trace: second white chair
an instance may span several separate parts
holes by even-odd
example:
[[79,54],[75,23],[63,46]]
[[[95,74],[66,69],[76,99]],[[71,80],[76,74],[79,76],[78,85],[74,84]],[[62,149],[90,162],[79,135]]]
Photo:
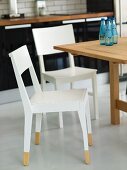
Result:
[[[64,69],[52,71],[45,71],[44,58],[43,60],[44,55],[52,54],[57,53],[61,53],[61,51],[56,50],[53,48],[55,45],[59,45],[66,44],[75,43],[75,41],[73,29],[72,25],[65,25],[61,26],[44,28],[36,28],[32,30],[36,48],[37,54],[39,57],[40,69],[41,79],[41,83],[43,86],[43,90],[45,86],[45,82],[48,81],[54,84],[56,90],[60,89],[60,85],[66,83],[71,83],[71,89],[72,87],[72,83],[78,81],[87,79],[91,79],[92,81],[92,87],[94,103],[94,113],[95,111],[94,118],[96,119],[99,117],[98,112],[98,105],[97,88],[96,71],[95,69],[91,69],[79,67],[76,67],[74,63],[74,59],[72,55],[70,53],[69,56],[69,67]],[[62,129],[63,125],[62,113],[59,113],[60,126]]]

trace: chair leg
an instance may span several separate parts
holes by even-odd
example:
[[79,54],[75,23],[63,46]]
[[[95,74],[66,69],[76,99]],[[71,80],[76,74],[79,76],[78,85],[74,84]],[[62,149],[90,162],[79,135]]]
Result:
[[[42,91],[45,91],[46,87],[46,81],[45,81],[43,76],[42,75],[41,73],[41,79]],[[46,112],[43,113],[44,118],[46,118]]]
[[30,157],[29,152],[24,152],[23,157],[23,164],[24,166],[28,166],[29,164],[29,155]]
[[[59,120],[60,128],[63,128],[63,119],[62,112],[59,112]],[[55,90],[59,90],[59,86],[56,82],[55,86]]]
[[90,112],[89,101],[88,94],[86,94],[86,108],[85,106],[86,110],[86,121],[87,125],[88,137],[88,142],[89,146],[92,146],[93,145],[92,138],[92,132],[91,123]]
[[95,115],[94,116],[95,119],[99,119],[99,115],[98,106],[98,101],[97,88],[97,77],[96,72],[92,78],[92,84],[93,94],[94,108]]
[[41,124],[42,118],[42,114],[38,113],[37,115],[36,113],[36,122],[35,135],[35,143],[36,145],[40,144],[41,135],[40,131],[41,133]]
[[85,150],[84,152],[85,162],[86,164],[90,164],[90,155],[89,150]]
[[35,132],[35,144],[38,145],[40,144],[41,134],[40,132]]
[[23,164],[24,166],[28,166],[29,164],[29,156],[30,146],[31,134],[32,120],[32,113],[25,115],[25,119],[24,134],[24,149],[23,160]]
[[88,133],[88,142],[89,146],[92,146],[93,145],[92,134],[93,133]]
[[44,79],[43,75],[41,73],[41,84],[42,90],[43,92],[46,88],[46,81]]
[[84,148],[85,163],[88,164],[90,163],[90,157],[88,145],[88,141],[87,130],[86,118],[85,114],[84,103],[80,104],[82,105],[80,108],[79,113],[78,111],[79,117],[79,119],[80,121],[83,134]]
[[62,112],[59,112],[59,120],[60,128],[63,128],[63,119]]

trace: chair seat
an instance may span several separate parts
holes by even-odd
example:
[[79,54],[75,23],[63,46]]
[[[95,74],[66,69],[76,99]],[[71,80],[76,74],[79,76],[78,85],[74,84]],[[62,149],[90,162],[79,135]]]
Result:
[[[32,105],[33,113],[45,111],[50,112],[57,112],[58,110],[65,111],[76,111],[80,104],[80,102],[84,102],[86,93],[86,90],[84,89],[76,90],[75,88],[75,90],[57,91],[45,91],[40,93],[36,93],[32,96],[30,100]],[[59,106],[58,104],[59,102]]]
[[53,80],[60,81],[61,83],[64,82],[71,82],[80,80],[85,79],[91,78],[94,73],[95,75],[97,70],[96,69],[92,69],[79,67],[70,67],[68,68],[62,69],[58,71],[59,70],[51,71],[47,71],[44,73],[42,73],[44,77],[45,80],[50,81],[55,81]]

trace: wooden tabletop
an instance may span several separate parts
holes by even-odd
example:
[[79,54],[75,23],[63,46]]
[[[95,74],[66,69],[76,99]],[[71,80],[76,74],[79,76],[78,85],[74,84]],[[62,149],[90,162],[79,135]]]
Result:
[[105,17],[109,16],[113,16],[113,12],[101,12],[97,13],[90,13],[78,14],[74,14],[70,15],[72,14],[58,15],[54,15],[38,16],[21,18],[9,19],[0,19],[0,26],[8,26],[12,25],[27,24],[37,23],[46,22],[60,21],[67,20],[81,19],[90,18]]
[[127,64],[127,38],[119,38],[118,43],[118,44],[111,46],[107,46],[101,45],[100,46],[99,41],[93,41],[77,43],[74,44],[62,45],[55,46],[54,48],[59,50],[71,53],[75,55],[79,55],[88,56],[94,58],[100,59],[113,62],[116,63]]

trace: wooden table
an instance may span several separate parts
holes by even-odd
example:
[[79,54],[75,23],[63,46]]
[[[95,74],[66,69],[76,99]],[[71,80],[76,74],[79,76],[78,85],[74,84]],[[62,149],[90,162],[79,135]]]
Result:
[[73,44],[64,45],[60,45],[53,47],[56,49],[67,52],[74,54],[72,55],[77,55],[88,56],[92,58],[95,58],[104,60],[109,61],[110,75],[110,96],[111,114],[111,124],[118,125],[116,124],[120,124],[120,114],[119,110],[121,110],[127,112],[127,102],[119,100],[119,64],[127,64],[127,38],[119,38],[118,44],[111,46],[103,46],[99,45],[99,41],[93,41],[77,43]]

